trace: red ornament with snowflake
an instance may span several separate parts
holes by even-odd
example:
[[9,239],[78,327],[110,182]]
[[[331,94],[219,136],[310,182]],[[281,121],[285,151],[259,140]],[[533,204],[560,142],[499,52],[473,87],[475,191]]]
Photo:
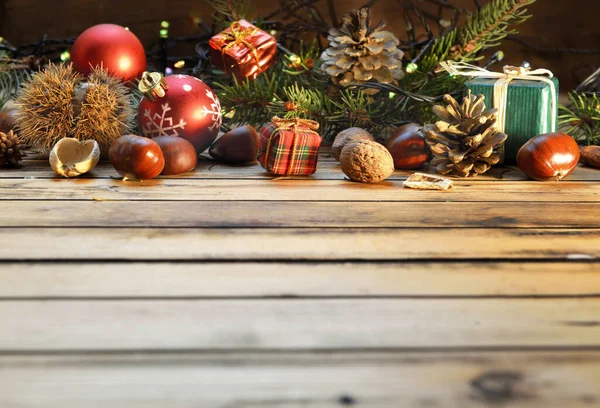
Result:
[[175,75],[164,77],[158,73],[144,73],[138,89],[145,95],[140,102],[138,116],[139,127],[144,136],[151,138],[164,135],[184,138],[193,144],[197,152],[200,153],[207,149],[215,140],[222,122],[222,115],[219,101],[213,90],[201,80],[187,75]]

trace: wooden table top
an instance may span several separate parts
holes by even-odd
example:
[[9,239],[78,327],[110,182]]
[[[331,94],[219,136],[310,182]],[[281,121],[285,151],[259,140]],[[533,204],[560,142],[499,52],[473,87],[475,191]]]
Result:
[[516,168],[497,168],[481,178],[456,180],[454,190],[446,192],[408,190],[400,187],[408,173],[398,172],[387,181],[373,186],[349,182],[326,150],[322,152],[315,176],[272,179],[257,165],[233,167],[202,160],[194,173],[142,182],[124,182],[110,178],[117,174],[107,162],[79,179],[57,179],[44,160],[28,160],[18,169],[0,171],[0,407],[5,408],[185,408],[317,408],[351,406],[375,408],[516,407],[600,407],[600,171],[581,167],[564,182],[529,182]]

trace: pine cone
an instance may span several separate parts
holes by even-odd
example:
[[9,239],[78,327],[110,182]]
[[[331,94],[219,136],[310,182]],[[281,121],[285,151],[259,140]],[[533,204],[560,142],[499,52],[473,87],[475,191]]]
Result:
[[7,133],[0,132],[0,167],[11,166],[15,166],[26,156],[24,152],[24,144],[12,130]]
[[484,95],[472,96],[469,90],[461,105],[450,95],[445,95],[444,100],[449,106],[434,105],[433,110],[441,120],[432,125],[428,125],[424,127],[427,142],[434,156],[430,164],[436,167],[439,173],[464,177],[473,176],[484,173],[500,161],[502,154],[500,150],[507,138],[506,134],[497,131],[495,127],[497,110],[493,109],[485,111]]
[[344,87],[370,81],[382,83],[395,83],[403,77],[402,62],[403,52],[397,48],[399,41],[391,32],[382,30],[385,26],[385,22],[380,22],[375,28],[370,28],[370,8],[362,8],[359,10],[355,10],[346,15],[342,16],[342,27],[338,29],[334,28],[330,30],[328,38],[330,45],[321,55],[322,64],[321,69],[332,77],[334,83]]

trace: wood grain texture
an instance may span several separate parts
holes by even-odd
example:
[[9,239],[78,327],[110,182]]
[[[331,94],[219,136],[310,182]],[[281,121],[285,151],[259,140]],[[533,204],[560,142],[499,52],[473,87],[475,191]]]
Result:
[[[0,227],[125,227],[240,228],[309,227],[356,228],[379,227],[410,228],[535,228],[551,227],[556,228],[600,228],[600,203],[494,202],[360,202],[348,203],[344,202],[240,201],[137,201],[22,201],[3,201],[0,215]],[[65,195],[69,195],[72,190],[65,190]]]
[[77,298],[208,297],[329,297],[403,296],[414,297],[439,296],[579,296],[600,295],[600,263],[499,262],[459,262],[431,263],[414,262],[322,263],[198,262],[172,263],[168,262],[92,263],[55,262],[51,263],[8,263],[0,266],[0,298]]
[[578,182],[491,182],[463,180],[455,180],[453,189],[446,191],[426,191],[403,188],[401,181],[386,181],[375,184],[364,184],[343,180],[241,180],[167,179],[138,182],[126,182],[110,179],[0,179],[0,199],[19,200],[119,200],[216,201],[316,201],[371,202],[381,201],[396,202],[426,201],[433,202],[515,202],[519,201],[536,202],[600,202],[600,183]]
[[334,408],[348,405],[371,408],[414,407],[465,408],[486,406],[564,408],[584,408],[595,406],[600,399],[600,352],[582,352],[408,353],[363,353],[319,353],[241,353],[122,355],[0,357],[0,404],[4,407],[51,408],[102,408],[106,407],[151,408],[181,408],[204,407],[237,408],[271,407],[276,408]]
[[521,259],[590,260],[600,258],[600,229],[578,229],[489,229],[481,228],[467,229],[343,229],[251,229],[97,228],[0,228],[0,259],[17,261],[24,260],[185,260],[316,260],[324,261],[367,260],[400,260],[417,259],[427,261],[439,259]]
[[531,347],[566,346],[571,347],[600,346],[600,297],[588,298],[540,299],[320,299],[176,300],[161,301],[145,300],[60,300],[50,301],[8,300],[0,301],[0,325],[4,334],[0,337],[0,351],[65,350],[218,350],[245,349],[252,350],[341,349],[418,348]]
[[[161,179],[233,179],[256,180],[269,180],[273,178],[258,163],[242,165],[229,165],[207,160],[200,160],[195,170],[178,175],[158,177]],[[0,179],[53,179],[58,177],[51,169],[46,158],[45,160],[25,160],[19,167],[4,169],[0,174]],[[317,172],[310,176],[290,176],[285,179],[304,180],[344,180],[346,177],[336,161],[328,159],[326,155],[320,155]],[[485,174],[467,180],[470,184],[482,181],[532,181],[517,168],[513,166],[494,167]],[[561,180],[561,184],[577,181],[600,181],[600,170],[579,165],[574,172],[565,179]],[[78,179],[99,178],[108,179],[119,175],[109,162],[100,162],[94,170],[78,177]],[[396,170],[388,180],[403,180],[415,171]],[[434,169],[426,166],[418,171],[435,173]]]

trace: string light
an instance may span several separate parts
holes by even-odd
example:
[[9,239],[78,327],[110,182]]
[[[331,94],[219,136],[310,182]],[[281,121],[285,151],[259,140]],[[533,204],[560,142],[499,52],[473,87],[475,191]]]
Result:
[[184,67],[185,66],[185,62],[184,60],[180,60],[178,61],[174,64],[174,66],[175,68],[180,69]]
[[168,21],[164,20],[163,20],[160,25],[161,27],[160,32],[159,30],[160,38],[164,39],[169,37],[168,36],[169,31],[168,28],[170,27],[170,23]]
[[70,52],[67,50],[66,50],[60,54],[60,57],[61,61],[65,62],[69,60],[70,60]]
[[406,70],[406,73],[411,74],[418,70],[418,66],[415,62],[411,62],[409,63],[408,63],[405,70]]

